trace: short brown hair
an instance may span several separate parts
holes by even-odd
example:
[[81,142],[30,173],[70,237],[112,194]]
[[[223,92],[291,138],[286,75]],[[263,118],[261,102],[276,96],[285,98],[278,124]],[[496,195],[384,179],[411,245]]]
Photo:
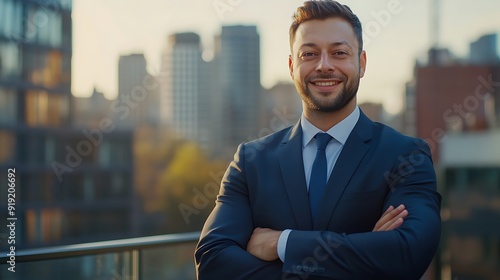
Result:
[[341,18],[349,22],[351,25],[357,38],[359,47],[358,50],[360,54],[363,49],[362,27],[359,19],[348,6],[339,3],[333,0],[311,0],[304,2],[303,6],[298,7],[297,10],[292,17],[293,21],[289,30],[290,44],[291,52],[293,52],[293,44],[296,32],[300,24],[306,21],[313,20],[322,20],[330,18]]

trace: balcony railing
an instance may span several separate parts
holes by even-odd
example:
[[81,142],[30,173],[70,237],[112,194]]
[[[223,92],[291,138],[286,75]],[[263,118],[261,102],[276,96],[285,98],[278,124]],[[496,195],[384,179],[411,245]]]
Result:
[[61,279],[84,280],[127,280],[172,279],[195,279],[195,273],[193,259],[194,249],[200,234],[199,232],[172,234],[117,240],[60,246],[21,250],[15,251],[15,263],[9,263],[11,252],[0,252],[0,279],[8,280],[13,279],[49,279],[54,280]]

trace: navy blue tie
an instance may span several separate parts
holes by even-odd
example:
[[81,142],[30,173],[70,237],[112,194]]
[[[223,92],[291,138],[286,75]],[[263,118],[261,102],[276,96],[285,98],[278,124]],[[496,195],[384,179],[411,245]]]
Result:
[[310,203],[313,222],[315,220],[324,190],[326,185],[327,179],[327,163],[325,151],[328,144],[333,137],[326,133],[319,133],[315,136],[317,144],[317,152],[316,157],[313,164],[309,184],[309,197]]

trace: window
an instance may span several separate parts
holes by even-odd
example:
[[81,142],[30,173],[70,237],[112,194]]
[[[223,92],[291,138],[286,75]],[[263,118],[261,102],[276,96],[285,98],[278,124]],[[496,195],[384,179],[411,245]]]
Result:
[[48,52],[35,47],[29,47],[25,57],[25,69],[28,81],[37,85],[42,85],[49,88],[56,88],[62,85],[69,85],[68,73],[63,74],[63,56],[60,51],[52,50]]
[[50,94],[44,91],[28,91],[26,95],[26,105],[25,120],[27,125],[32,127],[41,126],[58,127],[63,125],[67,122],[69,106],[68,97],[58,94]]
[[16,39],[20,39],[22,33],[21,31],[23,22],[21,5],[20,1],[6,0],[0,0],[0,35],[7,37]]
[[111,154],[110,143],[105,139],[104,138],[99,146],[99,165],[103,167],[107,167],[110,166],[111,162]]
[[7,43],[3,42],[0,42],[0,80],[4,80],[18,78],[20,77],[21,69],[21,60],[19,50],[16,44],[11,42]]
[[47,123],[46,118],[47,120],[47,113],[48,107],[47,109],[48,102],[47,97],[47,93],[45,92],[28,91],[26,95],[26,105],[25,120],[27,125],[33,127],[45,124]]
[[16,123],[17,105],[17,97],[14,90],[5,89],[0,87],[0,124],[8,124],[13,125]]
[[16,146],[15,135],[13,132],[0,130],[0,164],[10,163],[11,162],[15,160],[15,154]]
[[25,162],[29,165],[37,165],[44,164],[45,160],[45,137],[35,132],[33,132],[26,135],[25,144],[25,149],[23,152]]
[[61,47],[62,43],[62,18],[61,14],[57,12],[57,6],[51,5],[45,6],[30,6],[28,9],[28,13],[26,21],[25,34],[25,39],[27,42],[40,44],[45,46],[54,47]]

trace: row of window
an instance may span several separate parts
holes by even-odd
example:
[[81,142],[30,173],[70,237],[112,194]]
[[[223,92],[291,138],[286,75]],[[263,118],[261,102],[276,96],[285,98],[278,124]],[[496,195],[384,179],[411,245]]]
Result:
[[[105,168],[118,167],[128,167],[132,161],[131,140],[126,140],[109,139],[109,135],[107,135],[101,131],[83,129],[80,136],[71,138],[53,135],[23,134],[5,130],[0,130],[0,164],[5,164],[17,162],[30,166],[36,165],[49,166],[56,164],[62,174],[71,172],[62,172],[69,166],[81,165],[86,166],[97,166]],[[16,150],[18,154],[16,157]]]
[[59,127],[67,123],[68,123],[69,113],[69,96],[56,94],[52,94],[42,91],[29,91],[26,93],[25,114],[25,121],[27,125],[33,127],[40,126]]
[[48,205],[72,204],[79,203],[85,204],[90,203],[94,204],[104,200],[129,200],[131,196],[133,187],[130,173],[121,171],[111,172],[100,171],[83,173],[75,171],[75,172],[64,174],[60,182],[52,170],[43,172],[32,172],[18,176],[18,185],[23,187],[15,192],[20,201],[29,205],[30,203]]
[[18,80],[26,81],[36,85],[40,85],[49,88],[57,88],[62,86],[68,89],[71,81],[71,58],[69,54],[63,54],[61,51],[52,49],[46,50],[34,47],[25,47],[23,52],[20,52],[18,45],[12,42],[0,42],[0,80],[12,82]]
[[[69,123],[69,115],[70,97],[66,95],[56,94],[50,94],[45,91],[26,91],[24,109],[25,113],[24,120],[26,124],[31,127],[59,127]],[[15,90],[0,87],[0,125],[15,125],[17,122],[17,114],[18,102],[22,102],[18,97]]]
[[447,169],[445,173],[446,183],[447,190],[459,189],[466,190],[491,191],[500,191],[500,167],[486,167],[480,168],[464,167],[462,168],[451,168]]
[[[92,206],[92,208],[101,208],[116,207],[120,205],[129,205],[133,197],[133,189],[132,176],[129,172],[119,171],[73,172],[65,175],[62,181],[58,180],[52,171],[32,172],[25,172],[16,167],[16,201],[22,201],[23,207],[36,207],[50,205],[54,207],[74,208],[78,209]],[[8,189],[7,175],[1,175],[0,179],[2,179],[0,193],[2,197],[7,197]],[[6,199],[0,205],[6,206]]]
[[61,10],[68,6],[68,1],[61,1],[52,0],[40,1],[36,4],[32,3],[27,4],[23,1],[5,0],[0,0],[0,36],[8,38],[17,43],[34,43],[50,47],[63,47],[63,35],[65,45],[70,42],[70,31],[63,27],[64,22]]

